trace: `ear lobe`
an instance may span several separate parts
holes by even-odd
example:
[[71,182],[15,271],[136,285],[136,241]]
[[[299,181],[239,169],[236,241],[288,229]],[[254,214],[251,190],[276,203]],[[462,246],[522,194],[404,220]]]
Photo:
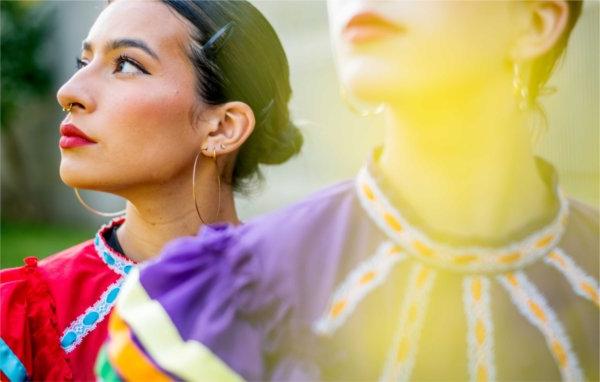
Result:
[[543,55],[552,49],[562,35],[566,27],[569,15],[569,10],[568,5],[565,0],[539,0],[532,2],[528,10],[530,13],[529,22],[525,31],[519,38],[515,47],[511,53],[513,61],[524,61],[534,59]]

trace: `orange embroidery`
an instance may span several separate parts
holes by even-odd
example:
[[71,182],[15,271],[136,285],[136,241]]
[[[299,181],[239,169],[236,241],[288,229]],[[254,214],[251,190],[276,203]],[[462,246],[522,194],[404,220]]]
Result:
[[562,268],[566,268],[566,264],[564,259],[557,253],[555,252],[551,252],[549,256],[556,261],[557,261]]
[[482,288],[481,281],[478,279],[474,279],[472,284],[472,288],[471,290],[474,300],[479,301],[480,297],[481,299]]
[[413,303],[410,307],[408,311],[408,321],[411,322],[411,323],[416,321],[417,315],[417,305]]
[[394,246],[388,249],[388,255],[393,256],[398,255],[401,249],[399,246]]
[[425,268],[422,268],[419,273],[417,277],[416,284],[417,287],[422,287],[426,280],[429,273],[429,269]]
[[459,264],[467,264],[477,260],[477,256],[473,255],[461,255],[453,258],[454,263]]
[[517,286],[518,285],[518,281],[515,275],[511,273],[506,276],[508,280],[513,286]]
[[365,195],[369,200],[374,201],[376,198],[373,192],[369,186],[367,185],[363,185],[363,191]]
[[502,263],[506,264],[514,262],[520,259],[521,257],[521,253],[517,252],[513,252],[506,255],[501,256],[499,260]]
[[561,367],[565,367],[567,363],[568,359],[564,348],[558,341],[554,340],[552,343],[552,351],[557,360]]
[[376,274],[374,271],[369,271],[362,276],[359,282],[359,283],[363,285],[368,283],[372,281],[375,278]]
[[384,213],[384,218],[386,222],[393,230],[398,232],[402,231],[402,227],[395,217],[388,213]]
[[595,304],[600,305],[600,299],[598,293],[594,288],[593,286],[586,282],[581,282],[580,286],[584,291],[585,293],[589,295],[592,300]]
[[343,311],[347,304],[347,301],[345,300],[340,300],[333,305],[330,312],[331,316],[336,317]]
[[528,303],[529,307],[536,317],[537,316],[541,321],[546,321],[547,319],[546,315],[542,309],[538,304],[531,300],[529,300]]
[[433,250],[424,244],[417,240],[416,239],[413,243],[414,248],[423,256],[428,257],[435,257]]
[[476,323],[476,329],[475,327],[477,341],[479,345],[482,345],[485,339],[485,335],[486,333],[484,324],[480,318]]
[[487,371],[485,367],[486,366],[480,365],[477,370],[477,380],[478,382],[482,382],[487,381]]
[[409,342],[407,338],[403,338],[400,343],[398,348],[397,357],[396,357],[398,362],[401,362],[405,360],[409,350]]
[[554,235],[548,235],[537,241],[536,246],[538,248],[542,248],[546,246],[554,239]]

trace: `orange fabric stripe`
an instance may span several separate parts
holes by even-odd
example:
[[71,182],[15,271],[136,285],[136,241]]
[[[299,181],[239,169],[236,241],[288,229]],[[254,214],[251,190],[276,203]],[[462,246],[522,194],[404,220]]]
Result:
[[108,347],[108,356],[112,365],[116,368],[118,372],[125,380],[138,381],[170,381],[170,379],[152,364],[135,344],[131,339],[131,333],[125,322],[113,311],[109,321],[109,325],[110,341]]

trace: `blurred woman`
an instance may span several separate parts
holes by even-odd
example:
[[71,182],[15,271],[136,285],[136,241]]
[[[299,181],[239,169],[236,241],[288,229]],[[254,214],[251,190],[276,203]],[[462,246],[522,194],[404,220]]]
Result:
[[[160,260],[131,275],[111,319],[110,362],[102,364],[104,375],[110,375],[112,363],[118,375],[170,375],[189,380],[479,380],[598,380],[598,211],[564,196],[559,186],[553,166],[532,154],[538,97],[565,45],[582,7],[580,1],[363,1],[329,0],[329,12],[342,86],[352,99],[364,105],[386,106],[385,140],[353,180],[329,188],[292,207],[255,220],[242,227],[227,226],[205,227],[196,238],[184,238],[169,245]],[[133,371],[125,361],[130,349],[153,359]]]
[[2,271],[1,366],[2,380],[94,380],[93,367],[99,347],[106,337],[108,316],[125,277],[136,264],[156,256],[166,242],[178,237],[195,234],[202,224],[224,221],[234,225],[239,223],[233,199],[234,191],[244,191],[259,174],[259,163],[281,164],[300,150],[302,139],[299,131],[290,124],[287,105],[291,95],[287,60],[277,35],[259,11],[245,1],[206,2],[158,1],[138,2],[112,1],[101,13],[84,41],[81,56],[77,58],[78,71],[58,90],[58,101],[68,114],[60,125],[61,175],[64,182],[75,189],[88,189],[112,193],[127,199],[127,207],[122,216],[102,227],[93,239],[38,262],[35,258],[25,259],[25,267]]

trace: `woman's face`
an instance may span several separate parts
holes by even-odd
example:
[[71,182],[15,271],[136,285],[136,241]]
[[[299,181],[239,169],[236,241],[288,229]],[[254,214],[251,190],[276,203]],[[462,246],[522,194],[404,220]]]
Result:
[[337,56],[338,72],[343,86],[360,98],[370,101],[384,102],[397,101],[440,95],[450,95],[481,83],[493,76],[509,71],[508,59],[511,46],[518,31],[519,22],[515,18],[515,9],[521,2],[499,1],[408,1],[328,0],[328,5],[331,33]]
[[[72,104],[72,109],[61,125],[61,155],[60,174],[64,182],[71,186],[119,193],[140,187],[164,184],[190,172],[194,157],[199,152],[204,132],[193,124],[192,112],[202,106],[196,93],[196,76],[184,49],[189,44],[189,32],[186,24],[172,13],[167,6],[155,1],[132,1],[120,0],[112,3],[100,14],[84,42],[78,71],[59,89],[57,96],[61,106]],[[78,137],[82,132],[87,138]]]

